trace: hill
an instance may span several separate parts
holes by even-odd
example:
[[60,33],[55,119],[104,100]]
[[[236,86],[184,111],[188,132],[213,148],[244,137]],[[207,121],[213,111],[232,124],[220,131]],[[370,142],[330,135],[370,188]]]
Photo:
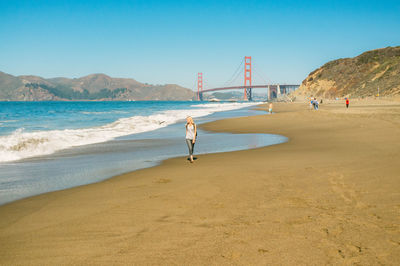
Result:
[[206,100],[213,99],[215,98],[221,100],[231,100],[233,99],[238,100],[243,99],[243,92],[235,91],[230,91],[228,92],[216,92],[209,94],[204,94],[203,97]]
[[380,95],[385,96],[400,94],[400,46],[396,47],[389,47],[366,52],[356,57],[335,60],[327,63],[309,74],[295,94],[300,95],[314,96],[330,98],[347,96],[358,97],[371,96],[376,95],[379,87]]
[[61,77],[57,78],[46,79],[38,76],[13,76],[0,71],[0,100],[31,101],[56,100],[192,100],[196,94],[192,91],[175,84],[159,85],[143,84],[133,79],[123,78],[113,78],[103,74],[93,74],[79,78],[70,79]]
[[[208,100],[216,98],[217,99],[225,101],[231,100],[235,100],[239,101],[244,99],[244,94],[242,90],[238,91],[220,92],[216,92],[209,94],[205,94],[203,95],[203,99]],[[253,92],[252,95],[254,101],[263,101],[267,99],[267,97],[266,93],[261,93]]]

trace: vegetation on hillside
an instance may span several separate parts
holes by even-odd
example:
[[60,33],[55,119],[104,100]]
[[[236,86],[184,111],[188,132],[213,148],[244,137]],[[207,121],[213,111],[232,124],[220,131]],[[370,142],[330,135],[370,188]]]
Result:
[[53,87],[42,84],[29,83],[24,85],[27,87],[33,89],[37,89],[40,87],[46,90],[50,93],[60,98],[72,100],[84,100],[107,99],[114,99],[118,96],[127,91],[127,88],[119,88],[111,90],[104,88],[99,91],[94,93],[90,93],[87,89],[83,89],[83,91],[76,91],[69,87],[62,85],[60,85]]
[[334,97],[351,96],[358,97],[378,95],[378,87],[380,95],[389,95],[400,94],[400,46],[398,47],[390,47],[369,51],[353,58],[348,58],[331,61],[310,73],[308,77],[303,82],[300,88],[296,93],[333,98]]
[[190,100],[194,98],[194,92],[190,90],[174,84],[162,85],[155,85],[143,84],[133,79],[121,78],[113,78],[103,74],[94,74],[75,79],[59,78],[46,79],[36,76],[20,76],[16,77],[2,72],[0,72],[0,100],[18,100],[29,101],[52,100]]

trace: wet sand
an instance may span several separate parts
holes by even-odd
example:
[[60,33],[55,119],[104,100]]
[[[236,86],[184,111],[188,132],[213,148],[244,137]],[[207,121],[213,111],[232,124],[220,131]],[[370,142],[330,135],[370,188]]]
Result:
[[257,149],[225,153],[202,155],[192,165],[183,158],[175,158],[164,161],[160,166],[141,170],[112,178],[103,182],[28,198],[0,207],[0,265],[89,265],[94,264],[183,265],[324,265],[329,264],[400,265],[400,103],[395,101],[373,101],[352,101],[347,111],[342,102],[321,104],[319,111],[312,111],[303,103],[274,104],[275,115],[260,115],[252,117],[227,119],[206,124],[202,127],[208,130],[238,133],[268,133],[284,135],[290,139],[287,143]]

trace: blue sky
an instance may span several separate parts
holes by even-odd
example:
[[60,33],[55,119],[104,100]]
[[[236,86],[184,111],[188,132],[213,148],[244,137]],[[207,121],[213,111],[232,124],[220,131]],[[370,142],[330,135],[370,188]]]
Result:
[[[130,77],[142,82],[158,84],[175,83],[192,88],[195,82],[197,72],[203,72],[207,87],[220,86],[230,78],[244,56],[252,56],[254,70],[259,73],[252,84],[264,81],[280,83],[299,83],[312,71],[329,60],[355,56],[367,50],[400,45],[400,1],[360,1],[351,0],[323,1],[292,0],[262,1],[155,1],[151,0],[141,1],[40,1],[0,0],[0,71],[16,75],[28,74],[39,75],[47,78],[60,76],[78,77],[93,73],[104,73],[114,77]],[[235,83],[243,84],[242,74]]]

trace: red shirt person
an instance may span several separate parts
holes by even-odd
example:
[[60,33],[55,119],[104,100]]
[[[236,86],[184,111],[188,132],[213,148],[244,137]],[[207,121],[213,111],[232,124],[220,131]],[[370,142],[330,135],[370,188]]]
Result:
[[346,104],[346,108],[350,107],[349,106],[349,99],[347,97],[345,102]]

